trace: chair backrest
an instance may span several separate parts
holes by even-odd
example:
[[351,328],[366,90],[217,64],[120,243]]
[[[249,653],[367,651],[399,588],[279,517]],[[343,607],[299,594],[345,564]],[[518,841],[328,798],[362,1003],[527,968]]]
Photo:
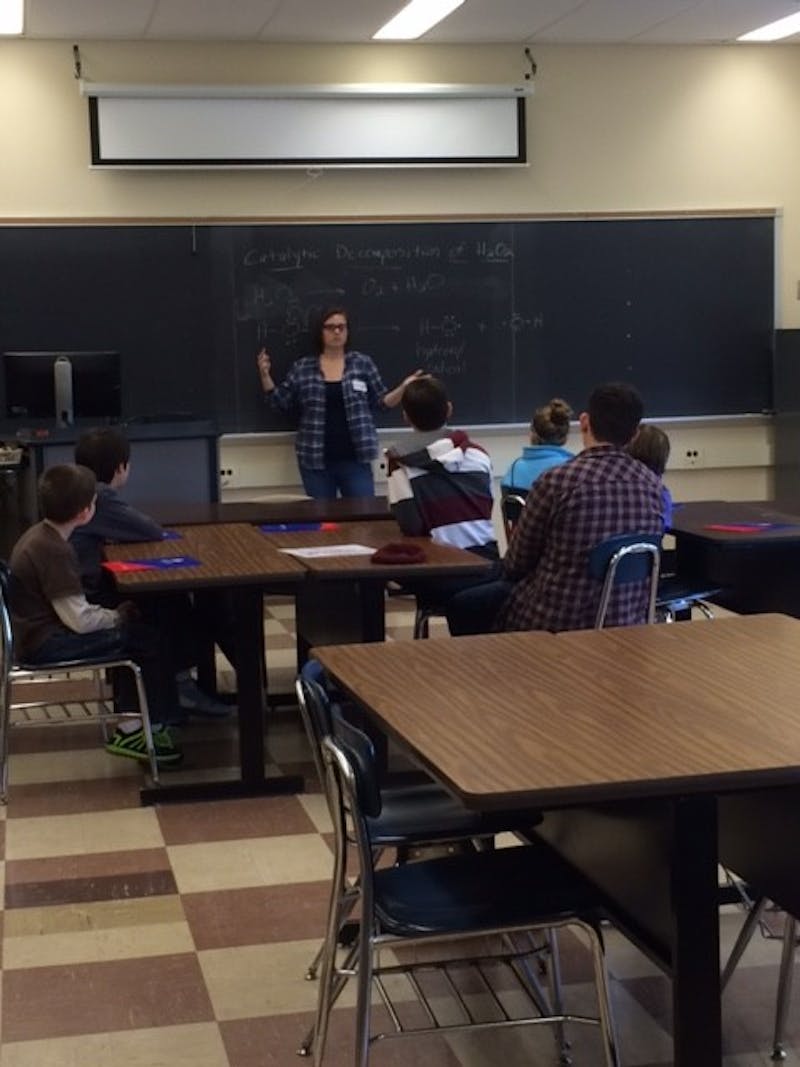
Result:
[[317,774],[323,790],[326,786],[326,771],[322,751],[323,739],[332,733],[331,708],[329,698],[321,682],[322,674],[321,666],[315,661],[310,661],[304,665],[295,685],[297,699]]
[[9,599],[10,579],[10,571],[8,565],[4,560],[0,560],[0,665],[2,669],[2,677],[6,679],[13,663],[13,636],[11,624]]
[[380,815],[380,794],[377,788],[373,750],[369,738],[355,727],[345,723],[346,728],[339,735],[326,737],[322,746],[327,775],[326,789],[330,800],[335,839],[335,868],[343,879],[349,866],[349,845],[354,843],[357,851],[362,899],[362,913],[371,914],[373,864],[374,856],[366,815]]
[[659,576],[660,536],[634,533],[614,536],[599,543],[589,552],[589,571],[592,577],[603,583],[595,621],[595,629],[603,629],[614,589],[621,585],[649,582],[648,603],[646,621],[652,624],[655,620],[655,610]]
[[501,503],[501,510],[507,542],[510,539],[514,529],[525,506],[526,498],[522,495],[514,493],[510,493],[503,496]]

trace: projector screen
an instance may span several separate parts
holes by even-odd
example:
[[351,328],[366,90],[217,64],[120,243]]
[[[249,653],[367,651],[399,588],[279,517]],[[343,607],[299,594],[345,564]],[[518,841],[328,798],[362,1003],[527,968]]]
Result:
[[150,90],[141,96],[93,95],[89,97],[92,165],[100,167],[318,167],[519,165],[526,163],[524,98],[516,95],[479,97],[473,96],[283,96],[275,97],[159,95]]

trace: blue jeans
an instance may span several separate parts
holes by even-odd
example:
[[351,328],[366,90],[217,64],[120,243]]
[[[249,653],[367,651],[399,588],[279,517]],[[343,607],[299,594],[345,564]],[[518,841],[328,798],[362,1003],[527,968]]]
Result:
[[447,617],[448,627],[452,636],[458,636],[487,633],[492,631],[498,614],[514,587],[514,583],[504,579],[497,579],[478,584],[457,594],[450,599],[447,605]]
[[300,473],[304,489],[309,496],[318,499],[335,499],[337,495],[348,498],[357,497],[374,497],[374,482],[371,464],[350,460],[326,461],[326,468],[319,470],[300,466]]
[[[121,626],[80,635],[65,628],[50,635],[27,661],[40,666],[51,662],[109,657],[130,658],[140,666],[152,723],[165,723],[178,721],[179,713],[177,695],[168,644],[163,635],[155,628],[137,620],[133,620]],[[131,694],[125,693],[119,699],[127,706]],[[130,673],[126,671],[120,677],[130,679]],[[115,704],[118,698],[115,683]]]

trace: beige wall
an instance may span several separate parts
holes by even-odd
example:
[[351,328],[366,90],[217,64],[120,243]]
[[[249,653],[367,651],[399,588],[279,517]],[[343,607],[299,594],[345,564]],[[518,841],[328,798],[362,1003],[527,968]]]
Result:
[[[534,47],[538,70],[535,95],[529,105],[529,168],[446,170],[115,172],[89,170],[87,106],[73,77],[71,42],[0,41],[0,216],[6,219],[101,218],[257,218],[467,214],[596,213],[770,209],[779,211],[777,265],[777,326],[800,327],[800,136],[796,119],[800,102],[800,50],[795,46],[679,47]],[[187,45],[90,42],[81,44],[84,77],[91,81],[308,83],[399,80],[492,83],[517,83],[527,67],[520,47]],[[284,485],[288,470],[278,442],[260,442],[263,485]],[[736,452],[763,458],[771,449],[770,427],[760,422],[745,429],[750,444]],[[709,465],[701,471],[676,472],[686,494],[701,485],[700,495],[718,495]],[[770,476],[758,457],[740,486],[740,495],[752,495],[753,477],[766,493]],[[706,455],[723,457],[729,447],[729,427],[719,427]],[[241,443],[230,441],[222,455],[237,467],[244,463]],[[518,434],[498,439],[499,467]],[[719,474],[719,481],[730,490],[731,474]],[[719,471],[738,469],[725,462]]]

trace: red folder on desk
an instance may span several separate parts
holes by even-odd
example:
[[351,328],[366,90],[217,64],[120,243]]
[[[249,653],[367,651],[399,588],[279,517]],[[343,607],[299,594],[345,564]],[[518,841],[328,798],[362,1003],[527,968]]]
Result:
[[728,523],[706,524],[703,528],[708,530],[720,532],[743,533],[754,533],[767,532],[795,528],[798,524],[791,523],[771,522],[756,522],[754,523]]
[[105,561],[100,566],[113,573],[122,573],[154,569],[151,565],[137,562],[125,561]]

